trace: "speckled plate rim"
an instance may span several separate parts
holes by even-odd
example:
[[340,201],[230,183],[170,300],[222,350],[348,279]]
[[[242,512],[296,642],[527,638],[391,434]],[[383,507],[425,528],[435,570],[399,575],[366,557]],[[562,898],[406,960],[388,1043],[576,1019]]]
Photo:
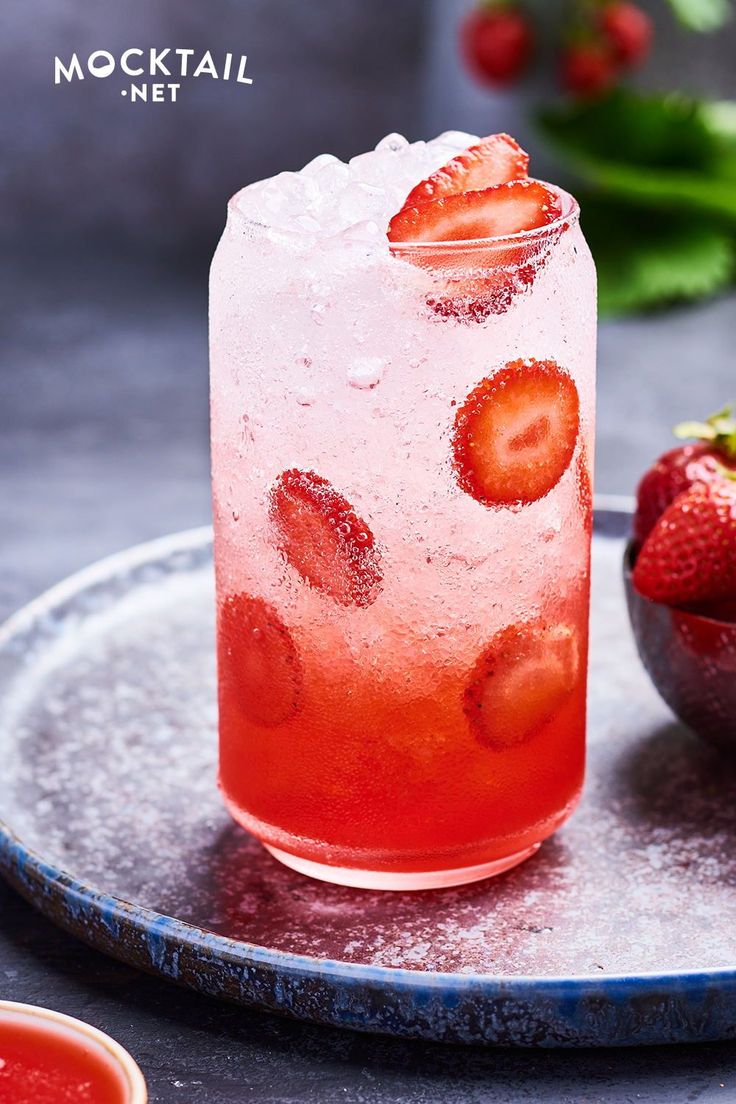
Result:
[[[25,898],[55,923],[113,957],[203,992],[244,1004],[317,1022],[366,1031],[443,1041],[528,1046],[593,1046],[641,1045],[736,1038],[736,966],[629,974],[582,974],[547,976],[431,972],[313,958],[229,938],[103,892],[44,859],[0,819],[0,874]],[[202,527],[149,541],[104,559],[58,583],[10,617],[0,629],[0,653],[41,617],[48,616],[83,591],[181,553],[201,552],[204,566],[211,546],[211,527]],[[631,501],[617,496],[596,497],[596,527],[623,538]]]

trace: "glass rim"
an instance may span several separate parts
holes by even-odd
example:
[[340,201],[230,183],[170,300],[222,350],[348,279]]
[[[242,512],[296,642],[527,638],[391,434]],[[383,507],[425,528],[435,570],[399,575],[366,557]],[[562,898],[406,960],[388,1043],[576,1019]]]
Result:
[[[478,249],[501,248],[544,240],[557,234],[579,220],[580,210],[577,200],[563,188],[539,180],[561,201],[561,213],[555,220],[540,227],[521,231],[508,235],[446,241],[423,241],[391,242],[386,239],[390,254],[402,255],[416,253],[461,253]],[[246,214],[238,207],[237,199],[242,189],[230,196],[227,205],[228,219],[232,214],[239,222],[256,230],[270,234],[281,240],[308,242],[311,238],[322,245],[340,243],[343,235],[339,233],[325,238],[315,237],[305,230],[275,226]],[[365,244],[374,246],[380,239]]]
[[444,253],[463,253],[474,249],[504,248],[515,245],[522,245],[554,236],[579,220],[580,210],[577,200],[569,193],[560,187],[541,182],[561,200],[561,213],[556,219],[542,226],[506,235],[444,241],[389,242],[390,251],[397,254],[431,252]]

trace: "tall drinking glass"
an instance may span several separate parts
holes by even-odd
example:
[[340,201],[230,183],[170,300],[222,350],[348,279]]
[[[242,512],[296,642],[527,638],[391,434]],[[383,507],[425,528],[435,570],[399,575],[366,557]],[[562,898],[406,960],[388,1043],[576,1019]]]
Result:
[[245,214],[235,196],[212,266],[210,294],[212,443],[217,593],[221,788],[230,813],[284,863],[317,878],[360,887],[413,889],[460,884],[504,871],[531,854],[571,814],[583,780],[592,495],[595,345],[595,272],[573,198],[554,188],[562,214],[548,226],[504,239],[390,246],[384,235],[320,237],[305,229],[278,230]]

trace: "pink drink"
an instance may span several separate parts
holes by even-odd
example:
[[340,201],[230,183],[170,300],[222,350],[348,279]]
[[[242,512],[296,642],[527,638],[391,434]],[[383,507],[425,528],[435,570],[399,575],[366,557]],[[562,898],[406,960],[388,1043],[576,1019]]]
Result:
[[[461,883],[504,870],[527,856],[566,819],[577,801],[583,778],[595,365],[595,274],[571,197],[557,192],[561,217],[524,238],[473,245],[389,246],[385,227],[411,187],[471,141],[470,135],[446,135],[425,146],[391,138],[347,166],[322,157],[302,171],[246,188],[233,199],[211,273],[212,441],[218,607],[221,786],[231,814],[283,861],[314,876],[358,886],[413,888]],[[519,491],[506,478],[503,503],[484,489],[486,474],[519,455]]]

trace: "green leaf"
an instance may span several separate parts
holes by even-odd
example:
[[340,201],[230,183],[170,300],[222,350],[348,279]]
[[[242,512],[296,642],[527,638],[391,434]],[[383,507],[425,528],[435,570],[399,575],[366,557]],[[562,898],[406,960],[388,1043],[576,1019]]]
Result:
[[664,305],[679,300],[694,299],[715,293],[728,285],[734,274],[734,239],[724,228],[664,212],[655,212],[618,203],[600,196],[590,195],[581,200],[581,224],[596,261],[599,283],[599,309],[603,315],[623,314]]
[[665,96],[645,96],[626,90],[619,90],[602,100],[544,111],[539,120],[546,135],[563,154],[572,168],[588,183],[636,204],[676,210],[686,209],[728,220],[736,225],[736,125],[733,104],[704,105],[676,94]]
[[721,139],[724,144],[732,143],[736,144],[736,101],[714,101],[701,104],[701,111],[704,122],[709,131]]
[[682,422],[674,428],[675,436],[681,439],[695,438],[712,442],[721,453],[731,460],[736,459],[736,419],[734,415],[734,404],[728,404],[719,411],[708,418],[705,423],[693,422]]
[[681,24],[690,30],[698,32],[708,32],[716,30],[724,24],[729,18],[731,11],[729,0],[669,0],[670,5]]

